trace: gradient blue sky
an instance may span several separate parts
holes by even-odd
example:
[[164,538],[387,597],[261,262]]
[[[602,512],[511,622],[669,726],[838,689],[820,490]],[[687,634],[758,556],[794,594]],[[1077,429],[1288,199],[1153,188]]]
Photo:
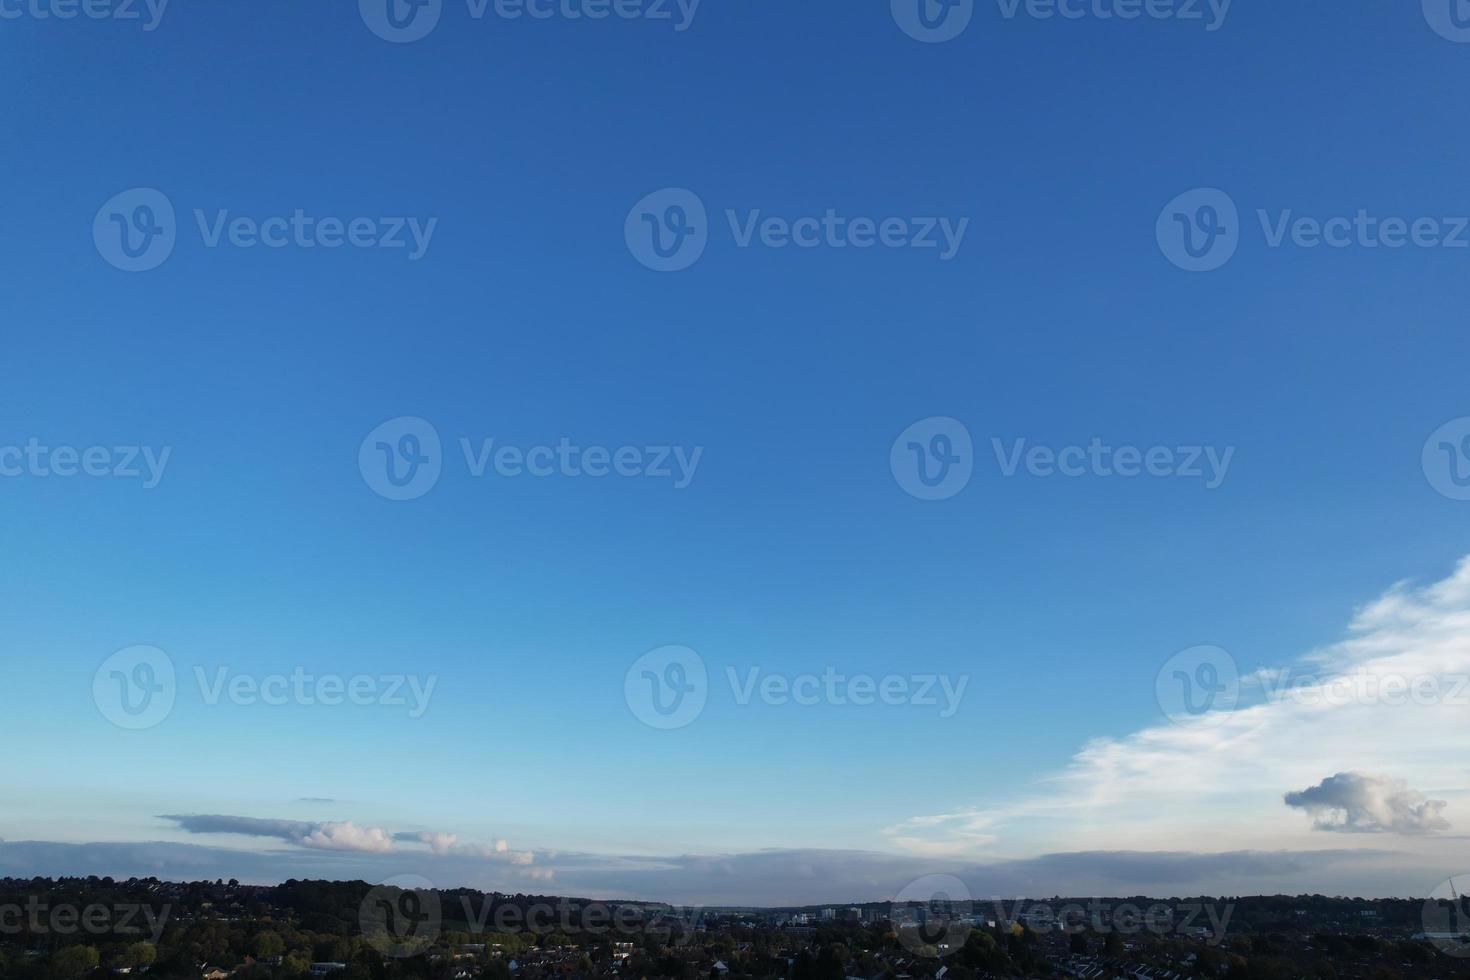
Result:
[[[881,3],[705,0],[690,31],[648,22],[472,21],[454,0],[428,39],[394,46],[372,35],[351,4],[173,2],[157,30],[93,21],[0,21],[7,234],[0,237],[0,296],[8,370],[0,390],[0,443],[172,446],[161,486],[101,479],[0,479],[0,627],[7,670],[0,730],[9,736],[0,822],[5,841],[283,845],[186,833],[159,814],[219,814],[436,831],[579,855],[739,855],[770,849],[903,855],[888,827],[1019,799],[1098,737],[1120,739],[1159,723],[1154,674],[1174,651],[1208,642],[1231,650],[1244,669],[1279,666],[1342,636],[1354,611],[1402,579],[1444,580],[1470,548],[1470,505],[1437,495],[1419,466],[1428,433],[1470,410],[1470,250],[1267,250],[1257,229],[1222,271],[1190,276],[1160,255],[1153,226],[1166,201],[1195,186],[1227,189],[1253,228],[1255,209],[1441,217],[1470,212],[1464,172],[1470,47],[1437,37],[1415,4],[1236,3],[1222,30],[1172,22],[1005,20],[987,0],[962,38],[931,46],[910,40]],[[359,441],[384,418],[429,418],[446,439],[704,446],[697,479],[683,492],[650,480],[469,479],[456,463],[428,497],[400,504],[373,495],[356,468]],[[954,215],[972,219],[961,254],[740,249],[722,232],[692,270],[659,276],[631,258],[622,222],[639,197],[668,185],[692,188],[711,206],[779,214]],[[695,648],[712,668],[971,675],[961,711],[739,706],[717,687],[700,721],[674,734],[642,726],[623,703],[623,674],[638,656],[667,643]],[[206,706],[186,689],[164,725],[120,733],[90,701],[92,672],[115,649],[156,644],[185,671],[436,674],[440,683],[423,718],[372,708]],[[104,263],[91,242],[93,214],[115,192],[155,186],[186,213],[437,216],[430,252],[205,249],[188,227],[161,269],[131,276]],[[1236,446],[1228,481],[1212,493],[1189,481],[1001,478],[988,451],[991,436],[1061,446],[1097,436],[1116,444]],[[963,420],[981,456],[969,488],[941,504],[908,497],[888,470],[889,445],[906,425],[933,415]],[[1108,847],[1041,819],[964,859],[1005,860]],[[658,880],[680,896],[795,900],[800,887],[722,891]],[[657,891],[614,870],[564,878],[567,890]],[[1325,834],[1279,848],[1397,847],[1393,839]],[[1201,853],[1272,847],[1191,824]],[[1414,893],[1414,881],[1364,876],[1362,891]]]

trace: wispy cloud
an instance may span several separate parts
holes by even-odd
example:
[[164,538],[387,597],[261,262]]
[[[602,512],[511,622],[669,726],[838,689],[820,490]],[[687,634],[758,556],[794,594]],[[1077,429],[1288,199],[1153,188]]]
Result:
[[482,858],[517,864],[528,865],[534,862],[534,853],[527,851],[511,851],[506,840],[497,839],[487,843],[461,842],[455,833],[422,832],[398,832],[393,835],[393,840],[397,842],[426,844],[434,854]]
[[197,834],[230,834],[276,838],[304,847],[316,849],[374,852],[385,852],[392,849],[392,838],[381,828],[359,826],[351,821],[314,822],[221,815],[160,815],[161,819],[174,821],[185,832]]
[[[1470,731],[1463,723],[1467,692],[1461,680],[1470,674],[1470,562],[1467,558],[1447,579],[1419,588],[1400,582],[1354,614],[1344,640],[1304,654],[1287,671],[1296,678],[1288,692],[1272,682],[1282,671],[1258,672],[1239,709],[1208,718],[1212,725],[1181,726],[1163,722],[1120,737],[1098,738],[1082,746],[1066,766],[1014,798],[901,821],[884,831],[893,844],[917,855],[983,856],[1036,853],[1063,839],[1085,847],[1144,849],[1189,847],[1204,838],[1225,848],[1271,850],[1313,846],[1312,832],[1282,804],[1283,794],[1300,791],[1299,804],[1339,802],[1338,829],[1378,827],[1397,833],[1418,835],[1446,827],[1458,800],[1465,800],[1464,761],[1470,754]],[[1391,773],[1392,780],[1317,785],[1324,773]],[[1433,696],[1392,696],[1410,678]],[[1151,690],[1155,678],[1141,675],[1139,687]]]
[[317,822],[224,815],[160,815],[161,819],[173,821],[181,830],[193,834],[227,834],[274,838],[308,849],[381,853],[395,851],[394,844],[425,844],[434,854],[481,858],[505,863],[527,865],[534,863],[534,852],[510,851],[507,841],[497,840],[487,843],[461,842],[456,834],[430,831],[403,831],[391,833],[383,828],[359,825],[351,821],[333,821]]

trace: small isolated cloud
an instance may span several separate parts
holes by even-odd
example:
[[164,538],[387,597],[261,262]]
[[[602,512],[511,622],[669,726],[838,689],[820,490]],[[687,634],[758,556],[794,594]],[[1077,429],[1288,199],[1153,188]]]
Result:
[[1313,829],[1332,832],[1421,835],[1449,829],[1449,824],[1442,814],[1447,801],[1429,799],[1400,780],[1358,772],[1340,772],[1307,789],[1285,794],[1285,805],[1303,810],[1313,817]]
[[392,850],[392,840],[388,832],[380,828],[359,826],[351,821],[314,822],[218,815],[161,815],[161,819],[174,821],[185,832],[196,834],[233,834],[280,839],[307,848],[322,850],[338,850],[381,853]]

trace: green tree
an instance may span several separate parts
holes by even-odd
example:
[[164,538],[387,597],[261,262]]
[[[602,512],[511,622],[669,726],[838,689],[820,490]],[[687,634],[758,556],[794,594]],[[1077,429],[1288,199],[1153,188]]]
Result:
[[138,942],[130,945],[123,951],[119,965],[131,968],[135,970],[150,966],[154,963],[157,957],[157,951],[153,944],[148,942]]
[[253,945],[255,955],[262,958],[282,955],[286,950],[285,942],[277,932],[266,930],[259,933],[255,938]]
[[65,947],[53,955],[50,968],[51,976],[57,980],[78,980],[96,970],[100,963],[98,951],[94,947],[77,945]]

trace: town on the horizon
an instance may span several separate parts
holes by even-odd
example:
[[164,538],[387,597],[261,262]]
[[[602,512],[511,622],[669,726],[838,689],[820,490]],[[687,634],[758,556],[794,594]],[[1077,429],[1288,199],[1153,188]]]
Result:
[[956,900],[952,897],[782,909],[693,908],[638,901],[602,902],[565,897],[375,885],[366,882],[290,881],[270,886],[218,881],[176,882],[150,878],[0,878],[0,977],[77,980],[100,970],[111,976],[148,976],[154,980],[283,980],[305,976],[352,980],[410,977],[462,980],[966,980],[1021,978],[1060,980],[1184,980],[1225,976],[1261,980],[1425,980],[1470,976],[1470,923],[1462,901],[1351,898],[1305,895]]

